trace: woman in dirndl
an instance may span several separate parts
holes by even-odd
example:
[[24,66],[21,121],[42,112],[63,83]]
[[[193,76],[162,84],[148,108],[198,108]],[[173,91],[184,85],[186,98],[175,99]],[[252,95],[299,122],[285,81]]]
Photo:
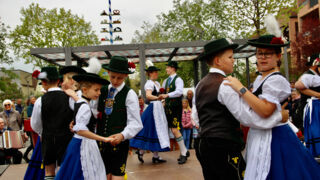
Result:
[[313,156],[319,158],[320,154],[320,100],[318,99],[320,96],[320,78],[319,74],[320,68],[320,63],[319,54],[313,54],[310,58],[308,63],[312,63],[310,69],[303,74],[295,84],[297,89],[301,91],[301,100],[300,102],[302,106],[300,111],[304,112],[303,118],[304,132],[304,140],[306,144],[307,149],[310,151]]
[[160,92],[160,84],[156,81],[158,77],[158,73],[159,69],[153,65],[149,60],[146,64],[150,66],[146,69],[145,69],[149,78],[144,87],[146,92],[146,98],[150,103],[147,108],[143,113],[141,119],[143,124],[143,128],[130,142],[130,146],[139,149],[137,152],[138,156],[138,160],[144,164],[143,155],[146,149],[153,152],[153,156],[152,161],[154,163],[162,163],[167,161],[163,159],[158,155],[158,152],[170,151],[170,144],[169,139],[167,122],[163,106],[161,100],[158,96]]
[[[302,179],[307,180],[320,179],[320,167],[298,138],[291,127],[290,122],[283,123],[279,121],[272,129],[264,129],[250,128],[247,142],[246,157],[247,165],[245,175],[245,179],[253,179],[258,180],[270,179],[272,180],[277,179],[281,180]],[[242,99],[249,104],[253,111],[265,118],[273,114],[278,112],[282,109],[281,105],[288,97],[291,93],[290,83],[280,74],[278,66],[281,60],[281,48],[286,46],[290,43],[285,43],[281,37],[281,31],[261,36],[257,39],[249,40],[248,44],[256,48],[257,65],[261,76],[258,76],[253,85],[253,93],[249,92],[236,78],[230,77],[226,78],[231,82],[228,83],[234,90],[240,94]],[[278,29],[276,20],[273,18],[267,22],[267,29],[271,30]],[[271,25],[275,28],[269,28]]]

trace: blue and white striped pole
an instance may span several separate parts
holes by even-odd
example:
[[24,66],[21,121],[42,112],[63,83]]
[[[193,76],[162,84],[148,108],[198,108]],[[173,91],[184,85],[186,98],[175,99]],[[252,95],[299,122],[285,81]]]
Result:
[[110,44],[113,44],[113,32],[112,19],[112,15],[111,4],[111,0],[109,0],[109,25],[110,39]]

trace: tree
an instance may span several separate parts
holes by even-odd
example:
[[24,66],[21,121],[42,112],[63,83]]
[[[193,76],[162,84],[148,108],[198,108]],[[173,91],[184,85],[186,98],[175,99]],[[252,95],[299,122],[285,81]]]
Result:
[[13,70],[6,70],[6,69],[2,67],[1,69],[0,84],[0,100],[9,99],[13,99],[20,98],[23,96],[21,90],[18,86],[14,81],[14,80],[18,78],[18,75],[11,71]]
[[301,69],[305,71],[306,67],[305,65],[307,61],[307,58],[314,54],[319,53],[320,53],[320,25],[319,18],[317,17],[308,17],[310,18],[305,18],[302,22],[302,26],[301,31],[297,34],[296,39],[297,40],[291,43],[292,51],[292,55],[296,57],[297,57],[297,69]]
[[264,32],[263,28],[264,22],[264,17],[269,14],[277,15],[280,10],[292,6],[292,0],[235,0],[229,0],[225,2],[227,3],[226,15],[231,22],[232,29],[235,36],[242,38],[247,38],[256,35],[260,36]]
[[0,20],[0,63],[7,63],[9,64],[13,62],[12,58],[10,57],[9,57],[8,53],[9,53],[6,41],[7,36],[8,36],[7,32],[7,28],[4,23],[1,22],[1,18]]
[[17,26],[10,34],[10,38],[12,39],[11,46],[16,54],[26,60],[26,63],[31,63],[35,66],[41,67],[44,65],[42,61],[30,55],[30,48],[36,48],[63,47],[67,46],[71,47],[76,46],[96,45],[100,43],[97,36],[88,22],[85,22],[84,18],[71,14],[70,10],[66,11],[64,8],[56,9],[56,8],[49,10],[42,8],[37,4],[32,3],[28,8],[22,8],[20,12],[22,16],[21,20],[22,24]]

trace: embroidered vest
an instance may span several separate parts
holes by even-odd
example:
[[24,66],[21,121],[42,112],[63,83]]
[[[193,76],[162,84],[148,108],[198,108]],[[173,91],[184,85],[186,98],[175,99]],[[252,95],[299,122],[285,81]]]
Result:
[[[182,106],[182,96],[180,97],[171,98],[167,98],[166,97],[165,102],[166,107],[178,106]],[[176,90],[176,87],[175,82],[178,77],[177,74],[173,80],[172,80],[170,84],[169,85],[168,78],[165,85],[165,89],[166,93],[168,93],[172,92]]]
[[126,102],[127,95],[130,89],[129,87],[125,86],[123,88],[120,92],[118,92],[114,98],[113,109],[111,114],[106,116],[105,111],[105,102],[108,95],[108,86],[104,86],[101,90],[101,94],[99,98],[98,111],[102,113],[102,117],[98,121],[97,130],[97,134],[101,135],[102,136],[109,136],[113,134],[119,133],[123,131],[127,124],[127,115],[126,106],[125,102]]

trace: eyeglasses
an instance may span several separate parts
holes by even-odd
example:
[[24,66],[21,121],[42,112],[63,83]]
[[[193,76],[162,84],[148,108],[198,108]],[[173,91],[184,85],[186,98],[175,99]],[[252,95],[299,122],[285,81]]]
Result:
[[11,106],[11,104],[5,104],[4,106],[6,107],[7,106]]
[[264,52],[266,53],[261,52],[257,52],[256,55],[257,58],[261,58],[266,57],[264,58],[269,58],[274,54],[276,53],[274,52]]

